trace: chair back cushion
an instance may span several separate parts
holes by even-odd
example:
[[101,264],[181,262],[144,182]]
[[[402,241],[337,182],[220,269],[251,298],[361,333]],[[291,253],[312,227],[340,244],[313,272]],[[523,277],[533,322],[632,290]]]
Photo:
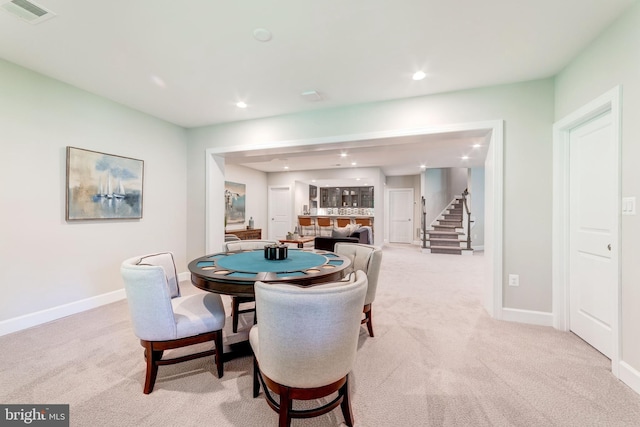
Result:
[[171,298],[179,297],[180,295],[179,283],[173,255],[171,252],[165,252],[163,253],[151,254],[140,257],[138,264],[142,265],[159,266],[163,268],[166,276]]
[[233,241],[225,242],[223,245],[225,252],[237,251],[242,250],[248,250],[263,249],[267,245],[274,244],[278,244],[278,240],[239,240],[237,241]]
[[171,302],[171,293],[165,268],[159,265],[140,264],[141,260],[149,261],[154,256],[130,258],[121,264],[121,272],[123,279],[130,313],[135,333],[138,338],[150,341],[161,341],[175,339],[176,335],[176,324]]
[[366,273],[357,272],[351,281],[330,283],[308,287],[304,287],[288,284],[268,284],[259,281],[255,283],[255,292],[257,320],[257,328],[251,330],[251,342],[261,370],[267,377],[281,384],[293,387],[309,388],[327,385],[344,377],[350,372],[355,361],[362,311],[367,285]]
[[338,254],[349,257],[352,262],[351,267],[354,271],[361,270],[367,274],[368,282],[368,286],[367,295],[365,299],[365,304],[371,304],[375,299],[382,256],[382,250],[374,246],[361,244],[343,243],[336,243],[334,251]]

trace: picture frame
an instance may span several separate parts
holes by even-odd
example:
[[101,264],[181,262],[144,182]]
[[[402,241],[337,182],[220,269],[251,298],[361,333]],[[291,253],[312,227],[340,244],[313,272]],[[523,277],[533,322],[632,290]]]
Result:
[[68,146],[66,152],[66,200],[65,217],[66,221],[91,220],[110,220],[141,219],[143,211],[143,189],[144,161],[127,157]]
[[225,226],[235,224],[244,224],[246,217],[245,218],[246,195],[246,186],[245,184],[228,181],[225,181]]

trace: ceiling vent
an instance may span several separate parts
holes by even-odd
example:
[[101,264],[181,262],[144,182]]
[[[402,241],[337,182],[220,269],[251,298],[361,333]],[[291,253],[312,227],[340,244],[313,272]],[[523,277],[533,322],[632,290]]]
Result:
[[37,24],[56,16],[54,13],[35,3],[27,0],[12,0],[10,1],[3,1],[0,7],[6,11],[23,20],[33,24]]
[[308,101],[315,102],[322,100],[322,96],[316,91],[308,91],[301,93],[301,96]]

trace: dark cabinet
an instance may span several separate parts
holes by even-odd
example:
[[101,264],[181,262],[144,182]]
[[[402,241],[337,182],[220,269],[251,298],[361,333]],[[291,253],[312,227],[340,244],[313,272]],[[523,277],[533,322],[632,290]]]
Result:
[[329,187],[329,188],[320,188],[320,207],[352,207],[373,208],[373,187]]

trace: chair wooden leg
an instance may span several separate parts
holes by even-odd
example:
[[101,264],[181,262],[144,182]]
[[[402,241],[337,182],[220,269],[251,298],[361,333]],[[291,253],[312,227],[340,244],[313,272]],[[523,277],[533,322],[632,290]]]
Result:
[[234,333],[236,333],[238,328],[239,306],[239,299],[235,297],[232,297],[232,309],[231,313],[232,319],[232,329]]
[[279,427],[290,427],[291,423],[291,419],[290,412],[292,408],[292,401],[290,397],[289,392],[290,391],[288,387],[282,387],[280,395],[279,418]]
[[150,394],[152,391],[157,377],[158,367],[157,362],[162,356],[163,351],[154,351],[153,346],[151,342],[146,341],[144,344],[145,349],[144,353],[146,361],[146,371],[145,382],[143,390],[143,394]]
[[215,346],[215,358],[218,376],[218,378],[223,378],[223,354],[222,331],[218,331],[220,332],[216,332],[215,339],[214,338]]
[[259,378],[258,377],[259,373],[258,369],[259,369],[258,365],[257,360],[254,355],[253,360],[253,396],[254,398],[258,397],[260,388]]
[[371,304],[367,304],[369,305],[364,306],[363,312],[364,312],[365,317],[362,322],[367,324],[367,327],[370,337],[374,337],[374,335],[372,323],[372,308]]
[[353,416],[350,398],[348,375],[345,383],[339,391],[339,394],[343,396],[343,399],[341,405],[342,412],[345,420],[345,424],[350,427],[354,426],[353,425]]

